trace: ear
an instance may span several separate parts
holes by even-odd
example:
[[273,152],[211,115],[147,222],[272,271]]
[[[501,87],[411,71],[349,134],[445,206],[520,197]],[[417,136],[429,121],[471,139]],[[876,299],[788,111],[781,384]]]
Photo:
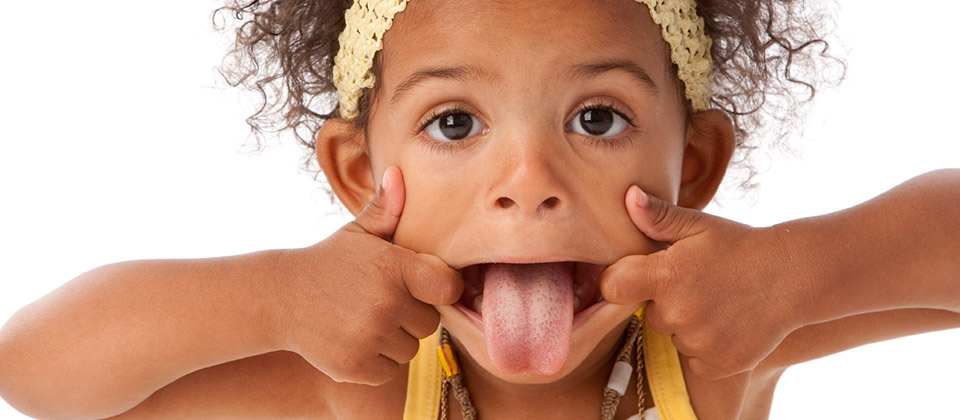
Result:
[[678,203],[682,207],[693,208],[702,210],[713,198],[725,174],[735,147],[735,132],[733,123],[727,114],[720,110],[712,109],[696,113],[691,119],[686,130],[686,143],[684,154]]
[[316,140],[315,147],[318,162],[326,177],[333,191],[348,210],[356,217],[372,198],[376,188],[372,171],[370,159],[365,143],[364,133],[356,129],[352,122],[341,119],[330,119],[323,123]]

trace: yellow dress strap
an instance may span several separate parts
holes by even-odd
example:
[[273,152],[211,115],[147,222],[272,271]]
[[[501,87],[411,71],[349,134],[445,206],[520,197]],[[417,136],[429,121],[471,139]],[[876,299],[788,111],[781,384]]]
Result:
[[[696,416],[689,399],[677,350],[669,337],[656,333],[644,320],[643,335],[643,352],[646,375],[653,398],[662,420],[696,420]],[[638,316],[642,315],[643,309],[637,311]]]
[[436,350],[439,343],[439,334],[436,332],[430,336],[420,340],[420,346],[418,352],[409,365],[406,397],[403,420],[437,420],[439,416],[442,379],[440,362]]

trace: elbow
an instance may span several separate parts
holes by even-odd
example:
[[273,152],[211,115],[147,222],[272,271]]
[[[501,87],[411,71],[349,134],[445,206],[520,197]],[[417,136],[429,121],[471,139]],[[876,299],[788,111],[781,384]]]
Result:
[[0,397],[13,408],[30,417],[40,419],[48,419],[61,418],[56,411],[49,409],[56,405],[50,396],[45,393],[35,378],[37,374],[32,372],[31,361],[26,358],[24,351],[26,336],[22,323],[17,321],[22,317],[24,309],[20,309],[0,330]]
[[83,384],[71,383],[45,367],[36,355],[35,346],[31,341],[29,331],[23,324],[25,308],[12,317],[0,331],[0,397],[9,405],[26,416],[43,420],[82,420],[108,417],[110,414],[90,403],[97,400],[82,391]]
[[23,414],[38,419],[47,419],[60,418],[48,408],[55,405],[38,384],[31,361],[27,359],[24,351],[26,336],[22,326],[18,321],[18,316],[22,317],[22,310],[14,315],[0,331],[0,396],[9,405]]

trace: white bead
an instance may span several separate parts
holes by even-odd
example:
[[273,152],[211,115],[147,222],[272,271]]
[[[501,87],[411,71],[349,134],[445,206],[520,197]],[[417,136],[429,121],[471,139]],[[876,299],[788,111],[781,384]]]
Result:
[[[659,412],[656,407],[652,407],[646,410],[642,418],[644,420],[660,420]],[[640,414],[635,414],[626,420],[641,420]]]
[[623,396],[626,392],[632,374],[633,368],[628,362],[617,361],[614,366],[606,388],[616,391],[618,395]]
[[658,410],[656,407],[652,407],[644,411],[643,420],[661,420],[660,415]]

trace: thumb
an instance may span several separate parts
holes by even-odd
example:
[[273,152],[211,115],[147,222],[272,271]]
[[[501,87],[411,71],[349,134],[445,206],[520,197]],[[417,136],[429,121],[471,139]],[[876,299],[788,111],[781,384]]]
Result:
[[636,185],[631,185],[626,194],[625,202],[628,213],[634,225],[646,236],[653,240],[670,244],[685,238],[699,234],[707,229],[709,221],[705,214],[697,210],[680,207],[666,202],[648,194]]
[[380,185],[373,198],[366,206],[357,217],[354,222],[367,232],[380,237],[385,240],[390,241],[395,231],[404,206],[405,194],[402,174],[398,167],[392,166],[385,170]]

